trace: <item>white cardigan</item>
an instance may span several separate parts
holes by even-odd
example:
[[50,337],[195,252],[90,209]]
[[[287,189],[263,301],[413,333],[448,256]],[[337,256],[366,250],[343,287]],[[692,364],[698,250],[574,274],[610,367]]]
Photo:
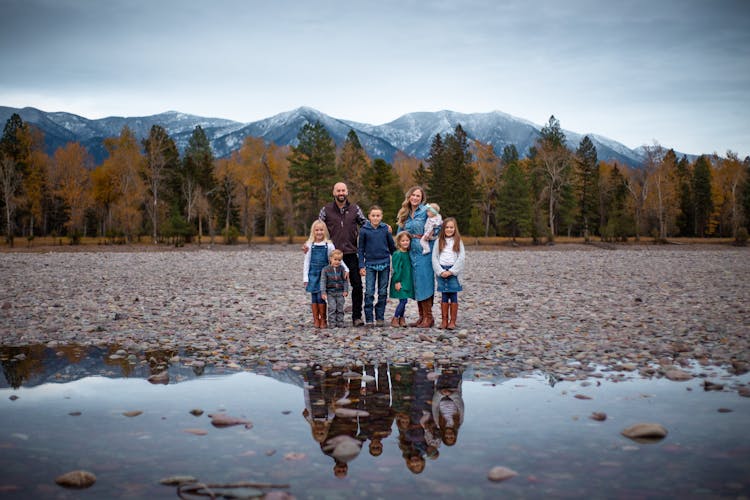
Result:
[[432,265],[434,273],[438,276],[444,271],[440,263],[440,256],[444,254],[449,257],[450,260],[454,260],[453,266],[447,270],[457,277],[463,271],[465,258],[465,252],[463,242],[459,242],[460,249],[458,253],[453,252],[453,238],[446,238],[446,244],[442,251],[443,252],[438,252],[438,240],[434,244],[432,255]]

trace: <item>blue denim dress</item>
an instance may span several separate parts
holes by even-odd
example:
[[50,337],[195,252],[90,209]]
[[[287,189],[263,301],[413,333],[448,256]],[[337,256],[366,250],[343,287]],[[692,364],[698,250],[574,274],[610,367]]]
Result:
[[310,262],[308,274],[308,283],[306,289],[307,292],[314,293],[320,293],[320,282],[321,272],[324,267],[328,265],[328,244],[324,245],[311,245],[311,249]]

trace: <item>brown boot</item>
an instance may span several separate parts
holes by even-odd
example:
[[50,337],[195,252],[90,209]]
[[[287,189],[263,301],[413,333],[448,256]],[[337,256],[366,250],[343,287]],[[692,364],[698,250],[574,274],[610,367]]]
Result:
[[450,315],[450,320],[447,326],[447,329],[452,330],[456,328],[456,321],[458,308],[458,304],[457,302],[455,303],[450,303],[450,311],[449,309]]
[[319,304],[315,303],[311,303],[311,307],[314,323],[314,328],[318,328],[320,327],[319,314],[318,308]]
[[418,310],[418,314],[419,316],[417,321],[409,324],[408,326],[411,327],[419,327],[424,320],[424,301],[417,301]]
[[406,322],[405,317],[401,317],[400,319],[399,317],[399,326],[405,328],[407,327],[407,323]]
[[432,314],[432,308],[434,296],[424,300],[423,303],[424,311],[423,309],[424,318],[423,322],[418,326],[421,328],[430,328],[434,326],[434,318]]
[[439,327],[441,329],[446,329],[448,326],[449,303],[443,302],[441,302],[441,323]]
[[400,327],[399,318],[394,316],[391,321],[390,326],[393,327]]
[[318,304],[319,308],[320,328],[324,329],[328,328],[327,321],[327,304],[323,303],[324,304]]

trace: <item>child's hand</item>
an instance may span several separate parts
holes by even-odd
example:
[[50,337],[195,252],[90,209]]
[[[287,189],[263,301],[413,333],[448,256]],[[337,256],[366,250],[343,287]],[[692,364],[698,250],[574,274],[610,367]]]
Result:
[[348,296],[348,292],[343,292],[343,297],[347,297]]
[[366,270],[365,268],[361,268],[359,272],[360,276],[365,277],[366,275]]
[[441,275],[442,278],[448,278],[453,274],[450,271],[446,270],[442,272]]
[[308,282],[303,282],[303,286],[306,288],[308,284]]
[[307,243],[304,243],[302,247],[303,253],[307,253],[309,249],[307,245]]
[[344,280],[349,280],[349,274],[350,274],[349,272],[345,272],[344,275]]
[[401,282],[396,282],[398,283],[395,283],[394,287],[396,291],[400,291],[402,287],[401,284]]
[[327,301],[327,295],[326,293],[322,293],[321,296],[322,299]]

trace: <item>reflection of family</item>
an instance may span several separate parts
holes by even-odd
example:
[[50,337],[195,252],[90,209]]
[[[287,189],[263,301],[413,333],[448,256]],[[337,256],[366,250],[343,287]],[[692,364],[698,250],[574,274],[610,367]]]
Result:
[[338,369],[323,369],[319,366],[311,367],[304,375],[305,408],[302,413],[310,425],[313,438],[320,444],[321,451],[334,460],[333,472],[336,477],[346,477],[349,463],[359,455],[364,444],[368,442],[369,453],[375,457],[382,455],[385,439],[391,435],[394,420],[398,430],[398,445],[407,468],[416,475],[424,470],[427,458],[437,459],[440,445],[451,446],[456,443],[459,428],[463,421],[464,405],[461,394],[462,369],[454,366],[443,367],[433,372],[417,365],[380,363],[359,368],[356,372]]
[[[425,204],[425,191],[416,185],[408,190],[397,216],[397,235],[393,237],[391,227],[382,222],[383,212],[377,204],[369,208],[366,218],[359,205],[349,203],[347,186],[339,181],[333,188],[333,201],[322,208],[318,219],[312,223],[308,240],[304,245],[305,257],[303,271],[303,283],[310,294],[313,323],[316,328],[343,327],[343,306],[350,287],[352,300],[352,326],[383,326],[390,279],[390,295],[399,300],[390,323],[392,327],[407,327],[404,315],[408,299],[417,300],[418,319],[408,326],[430,329],[435,323],[432,311],[435,289],[441,292],[441,329],[455,329],[458,310],[458,292],[462,290],[459,278],[464,266],[465,252],[455,217],[442,218],[437,203]],[[363,306],[362,277],[367,285],[364,296],[364,322],[362,318]],[[321,280],[325,268],[326,276]]]

